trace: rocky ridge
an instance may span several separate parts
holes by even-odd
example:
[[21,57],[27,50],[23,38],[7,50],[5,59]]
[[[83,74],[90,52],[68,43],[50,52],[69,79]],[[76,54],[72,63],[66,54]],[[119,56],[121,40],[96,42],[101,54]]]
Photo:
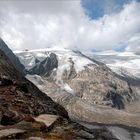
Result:
[[[6,56],[3,51],[0,50],[0,83],[1,107],[1,111],[6,114],[12,114],[13,118],[15,117],[22,118],[22,116],[30,114],[31,115],[37,115],[45,113],[56,114],[62,116],[68,117],[67,114],[67,112],[61,106],[56,103],[53,102],[50,97],[46,96],[47,95],[43,93],[29,81],[22,76],[20,72],[11,64],[9,59]],[[14,110],[12,111],[9,110]]]
[[12,51],[13,50],[10,50],[3,40],[0,38],[0,51],[1,49],[10,60],[11,62],[14,66],[14,67],[18,69],[18,71],[20,71],[24,76],[24,69],[25,69],[24,65],[21,64],[18,58],[19,57],[16,57]]

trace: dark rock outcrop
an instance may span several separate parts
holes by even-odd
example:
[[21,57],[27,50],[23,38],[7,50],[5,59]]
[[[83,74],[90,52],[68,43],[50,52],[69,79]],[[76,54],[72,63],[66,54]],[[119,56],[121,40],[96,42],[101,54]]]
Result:
[[36,65],[27,72],[30,74],[35,74],[49,76],[51,72],[53,69],[58,67],[58,62],[56,54],[52,53],[51,53],[49,57],[48,57],[42,61],[41,62],[37,61]]
[[14,121],[19,120],[16,118],[22,119],[24,116],[29,115],[38,115],[44,113],[57,114],[61,116],[68,117],[66,112],[63,107],[52,101],[50,97],[49,97],[44,93],[43,93],[36,87],[33,84],[23,77],[22,76],[20,72],[18,72],[4,53],[4,52],[0,50],[0,83],[1,81],[0,88],[0,104],[1,102],[0,110],[2,110],[3,114],[1,118],[1,121],[4,123],[5,122],[9,124],[10,123],[14,123]]
[[0,51],[1,49],[10,60],[13,65],[24,75],[24,71],[25,69],[24,65],[21,64],[18,58],[18,57],[15,56],[13,52],[12,52],[1,38],[0,39]]

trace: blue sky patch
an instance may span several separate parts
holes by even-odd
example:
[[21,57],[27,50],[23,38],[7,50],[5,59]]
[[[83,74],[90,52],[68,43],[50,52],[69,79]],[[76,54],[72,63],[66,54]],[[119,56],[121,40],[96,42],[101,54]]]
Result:
[[120,52],[124,52],[126,48],[127,47],[123,45],[123,46],[118,47],[114,49],[115,51]]
[[[104,15],[108,15],[113,13],[120,12],[123,8],[124,5],[129,3],[133,0],[82,0],[81,3],[85,10],[85,13],[92,19],[98,19],[104,16]],[[139,1],[140,1],[140,0],[136,0]]]

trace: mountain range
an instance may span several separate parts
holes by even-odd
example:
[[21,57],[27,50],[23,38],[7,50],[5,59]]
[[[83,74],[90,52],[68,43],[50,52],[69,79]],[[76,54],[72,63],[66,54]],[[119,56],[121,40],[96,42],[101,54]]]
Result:
[[[133,113],[136,119],[138,118],[139,108],[139,103],[136,107],[136,102],[138,102],[140,90],[140,84],[139,79],[135,80],[132,76],[129,80],[128,77],[124,77],[117,73],[113,71],[103,63],[97,60],[87,56],[78,51],[73,51],[68,49],[50,48],[40,50],[33,50],[17,52],[15,53],[19,58],[20,62],[25,66],[27,73],[26,78],[34,83],[40,90],[44,92],[49,96],[55,101],[63,106],[66,110],[71,118],[75,120],[82,121],[90,122],[113,123],[123,124],[133,126],[139,126],[138,122],[134,121],[129,122]],[[106,117],[102,115],[106,113]],[[124,122],[124,115],[126,119]]]
[[[52,138],[61,139],[119,139],[133,137],[133,139],[139,138],[140,118],[140,108],[139,104],[140,84],[139,79],[132,76],[125,76],[115,72],[105,64],[97,59],[93,59],[93,57],[84,54],[80,52],[67,49],[50,48],[35,50],[29,50],[12,52],[1,38],[0,43],[0,123],[1,121],[0,130],[0,138],[9,138],[9,136],[14,139],[16,138],[25,139],[45,138],[50,139]],[[127,127],[128,131],[125,130],[120,127],[113,127],[113,125]],[[44,123],[53,122],[49,127],[44,126]],[[103,126],[95,128],[95,124],[102,124]],[[124,136],[121,130],[128,134]],[[7,130],[11,129],[11,133]],[[45,133],[47,129],[48,133]],[[72,122],[74,121],[79,123]]]
[[136,53],[131,52],[129,51],[130,52],[125,51],[125,52],[107,51],[103,51],[105,52],[94,52],[94,56],[93,53],[87,53],[87,55],[104,63],[109,67],[115,72],[122,76],[127,77],[125,76],[136,78],[140,78],[140,60],[139,62],[140,58],[140,55]]

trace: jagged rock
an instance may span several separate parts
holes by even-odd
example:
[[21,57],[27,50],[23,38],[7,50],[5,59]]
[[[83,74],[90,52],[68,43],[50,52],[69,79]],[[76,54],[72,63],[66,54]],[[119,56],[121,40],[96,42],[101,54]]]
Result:
[[52,53],[51,53],[49,57],[45,58],[42,62],[38,62],[34,67],[29,70],[29,74],[35,74],[49,76],[51,72],[53,69],[58,67],[58,62],[56,54]]
[[33,118],[36,120],[34,121],[41,122],[42,122],[48,127],[52,126],[59,118],[59,116],[46,114],[42,114],[44,115],[41,115],[37,117]]
[[15,67],[24,75],[24,69],[25,69],[24,65],[21,64],[18,58],[18,57],[15,56],[13,52],[12,52],[1,38],[0,39],[0,51],[1,49],[10,60],[11,62],[14,66]]
[[[76,93],[81,95],[81,98],[91,104],[107,105],[118,108],[118,109],[122,109],[125,107],[125,103],[134,101],[135,97],[136,99],[136,94],[134,94],[129,90],[129,86],[128,83],[114,76],[114,74],[109,70],[106,68],[104,71],[104,67],[100,66],[99,67],[95,67],[94,70],[85,68],[87,69],[78,73],[76,77],[68,82],[68,83],[70,86]],[[109,95],[110,93],[110,97]]]
[[0,79],[1,83],[0,92],[0,110],[2,110],[1,121],[3,125],[13,124],[18,122],[22,120],[25,116],[29,114],[34,116],[45,113],[53,114],[68,117],[67,113],[64,108],[56,103],[53,102],[50,97],[43,93],[33,84],[23,77],[21,73],[16,69],[8,58],[2,50],[0,50]]

